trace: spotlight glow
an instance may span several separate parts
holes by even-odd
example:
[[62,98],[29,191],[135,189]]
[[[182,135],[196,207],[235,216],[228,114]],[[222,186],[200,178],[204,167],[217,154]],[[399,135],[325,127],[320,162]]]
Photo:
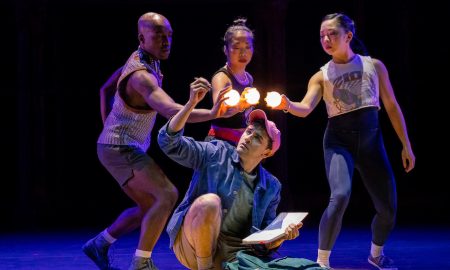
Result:
[[275,107],[279,106],[281,102],[281,96],[278,92],[274,91],[270,92],[268,92],[266,97],[265,100],[267,104],[267,106],[272,107],[272,108]]
[[249,104],[254,105],[258,103],[260,98],[260,94],[258,90],[255,88],[249,88],[247,91],[247,92],[244,97]]
[[226,101],[225,99],[225,103],[230,106],[234,106],[238,104],[240,100],[240,96],[239,92],[233,89],[232,89],[223,96],[228,98]]

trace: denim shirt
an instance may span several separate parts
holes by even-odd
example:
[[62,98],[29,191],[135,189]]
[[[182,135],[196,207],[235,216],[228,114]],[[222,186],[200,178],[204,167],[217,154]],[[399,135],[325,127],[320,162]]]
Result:
[[[171,159],[184,166],[195,170],[188,189],[183,200],[175,210],[168,223],[166,230],[170,238],[170,248],[172,248],[177,235],[181,227],[185,215],[196,198],[204,194],[211,193],[215,193],[221,198],[222,208],[222,214],[226,215],[229,209],[230,209],[244,179],[243,170],[240,165],[239,158],[236,147],[224,141],[216,140],[209,142],[196,141],[192,138],[183,136],[183,130],[174,134],[168,134],[167,129],[168,123],[160,129],[158,136],[158,142],[161,149]],[[254,193],[252,216],[252,226],[251,233],[264,228],[270,224],[276,217],[276,210],[280,200],[281,182],[260,165],[258,167],[258,178]]]

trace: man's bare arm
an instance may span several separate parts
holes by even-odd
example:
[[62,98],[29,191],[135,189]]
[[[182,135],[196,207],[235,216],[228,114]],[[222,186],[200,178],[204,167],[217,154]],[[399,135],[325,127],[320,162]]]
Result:
[[103,123],[104,123],[107,117],[111,111],[114,100],[114,96],[117,89],[117,83],[120,77],[122,70],[123,67],[121,67],[115,71],[110,77],[102,86],[100,89],[100,105],[101,115]]
[[[128,83],[132,85],[129,85],[143,96],[146,102],[149,106],[167,119],[174,115],[184,107],[180,104],[176,103],[163,89],[159,87],[155,77],[147,72],[143,71],[136,71],[131,76]],[[194,109],[189,116],[188,122],[199,122],[211,120],[219,116],[218,109],[223,101],[215,104],[212,110],[204,109]]]

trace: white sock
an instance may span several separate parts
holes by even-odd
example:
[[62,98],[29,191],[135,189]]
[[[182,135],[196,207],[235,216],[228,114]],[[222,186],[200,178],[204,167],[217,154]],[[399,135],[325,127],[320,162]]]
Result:
[[113,244],[117,239],[112,236],[108,233],[107,229],[105,229],[101,234],[105,239],[108,243]]
[[328,267],[330,266],[329,259],[331,252],[331,250],[324,250],[318,249],[317,263],[318,263],[323,267]]
[[384,255],[384,254],[383,250],[384,246],[379,246],[375,244],[372,241],[371,246],[371,248],[370,253],[373,258],[380,257],[378,256]]
[[149,258],[151,257],[152,251],[147,251],[136,249],[135,254],[136,257]]

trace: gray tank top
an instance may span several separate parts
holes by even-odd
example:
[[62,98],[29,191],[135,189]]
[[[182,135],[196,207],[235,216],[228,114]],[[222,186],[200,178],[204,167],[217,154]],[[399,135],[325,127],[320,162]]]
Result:
[[376,107],[380,110],[379,97],[379,86],[378,75],[372,60],[369,56],[364,56],[356,55],[353,60],[345,64],[336,64],[331,60],[321,68],[324,80],[324,89],[323,98],[326,104],[328,117],[331,117],[366,107]]

